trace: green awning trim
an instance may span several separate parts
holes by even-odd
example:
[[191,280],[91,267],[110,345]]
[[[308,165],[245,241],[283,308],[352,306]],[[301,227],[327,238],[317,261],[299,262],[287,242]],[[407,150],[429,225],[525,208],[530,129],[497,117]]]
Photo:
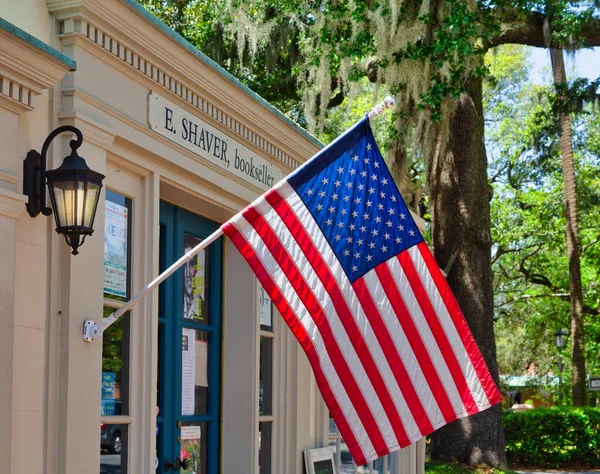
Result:
[[60,61],[71,69],[71,71],[76,71],[76,61],[70,57],[55,49],[35,37],[24,31],[2,18],[0,18],[0,29],[4,30],[27,43],[42,51],[48,55]]

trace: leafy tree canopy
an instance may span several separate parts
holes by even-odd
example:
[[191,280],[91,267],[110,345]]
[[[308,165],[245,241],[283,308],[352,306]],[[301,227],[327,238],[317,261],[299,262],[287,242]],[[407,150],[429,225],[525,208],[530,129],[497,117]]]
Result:
[[[553,339],[555,330],[569,327],[569,282],[564,230],[565,220],[562,173],[558,143],[559,131],[556,126],[557,93],[552,85],[532,85],[528,76],[531,64],[527,50],[519,46],[505,46],[487,56],[490,73],[484,87],[484,102],[486,113],[486,139],[491,161],[490,167],[496,198],[492,202],[493,255],[495,282],[495,311],[499,365],[501,372],[508,374],[536,373],[540,375],[557,370],[554,364],[557,354]],[[591,105],[581,105],[579,94],[573,93],[569,108],[580,111],[574,118],[574,142],[582,256],[582,274],[588,371],[593,374],[600,370],[597,360],[600,341],[598,317],[600,313],[600,178],[600,149],[597,145],[600,121],[600,113]],[[568,86],[576,90],[589,89],[589,83],[582,87],[585,81],[575,80]]]

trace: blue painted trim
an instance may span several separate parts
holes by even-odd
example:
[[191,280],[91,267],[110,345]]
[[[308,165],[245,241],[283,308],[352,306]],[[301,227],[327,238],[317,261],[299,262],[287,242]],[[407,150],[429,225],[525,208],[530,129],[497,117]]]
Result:
[[268,109],[279,117],[320,148],[324,146],[322,142],[284,114],[226,70],[190,43],[184,38],[160,20],[134,0],[124,0],[122,1],[139,14],[194,55],[200,60],[212,68],[230,82],[248,94],[257,102]]
[[70,57],[53,48],[35,37],[29,34],[2,18],[0,18],[0,29],[4,30],[56,59],[60,61],[71,69],[71,71],[75,71],[77,66],[76,61]]

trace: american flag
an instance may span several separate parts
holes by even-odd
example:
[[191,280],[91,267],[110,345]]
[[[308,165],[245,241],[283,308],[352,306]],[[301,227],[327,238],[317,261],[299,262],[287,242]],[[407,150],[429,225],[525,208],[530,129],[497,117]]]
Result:
[[366,117],[334,142],[224,225],[223,230],[247,261],[308,356],[322,395],[356,463],[360,465],[409,445],[442,426],[455,420],[481,411],[501,401],[501,397],[453,295],[407,208],[376,145]]

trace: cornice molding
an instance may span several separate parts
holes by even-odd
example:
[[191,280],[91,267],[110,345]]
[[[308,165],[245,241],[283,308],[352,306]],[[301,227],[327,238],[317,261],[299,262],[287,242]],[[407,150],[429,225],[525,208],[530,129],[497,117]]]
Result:
[[90,143],[104,150],[109,150],[113,144],[116,134],[115,132],[108,127],[78,112],[58,112],[58,118],[62,126],[63,125],[71,125],[80,129],[83,135],[84,143]]
[[[172,38],[167,36],[118,0],[46,0],[48,7],[61,23],[61,39],[65,45],[86,41],[152,82],[151,89],[171,100],[183,101],[187,106],[193,108],[199,117],[211,121],[227,131],[229,135],[243,143],[248,143],[261,150],[263,155],[293,170],[319,150],[318,146],[242,89],[230,82]],[[157,35],[161,35],[161,41],[157,41]]]
[[27,197],[24,195],[0,187],[0,215],[14,219],[18,219],[26,209]]
[[5,30],[0,29],[0,106],[18,114],[32,110],[35,106],[35,97],[61,80],[71,69],[68,65]]

